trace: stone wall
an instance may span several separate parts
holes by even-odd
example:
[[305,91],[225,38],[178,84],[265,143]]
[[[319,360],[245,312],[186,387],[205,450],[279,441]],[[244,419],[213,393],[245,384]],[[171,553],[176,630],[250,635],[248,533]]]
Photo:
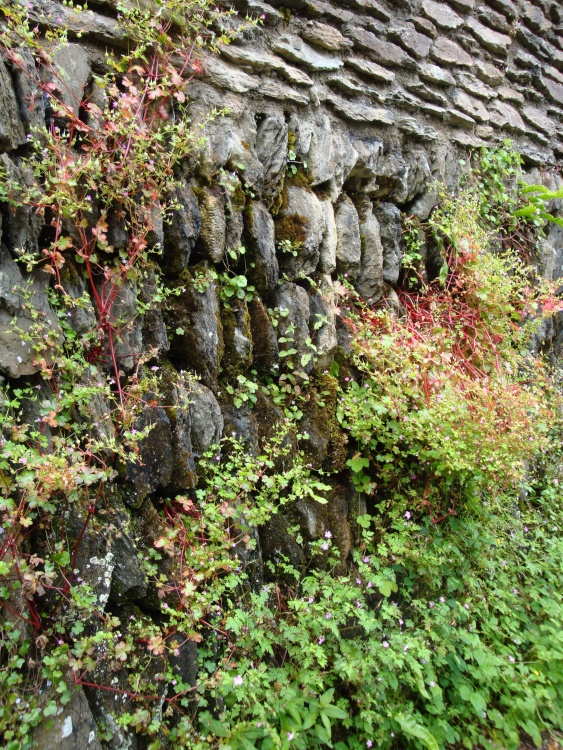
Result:
[[[142,605],[143,612],[157,611],[159,604],[136,559],[139,549],[151,545],[160,527],[152,498],[167,492],[188,490],[196,484],[197,458],[223,435],[235,433],[253,452],[281,418],[279,408],[261,393],[254,409],[236,405],[226,386],[250,371],[276,373],[284,366],[279,352],[289,344],[278,341],[292,324],[299,359],[309,352],[308,338],[317,346],[317,360],[303,361],[304,372],[322,374],[336,356],[343,363],[349,353],[348,331],[339,318],[333,283],[341,273],[369,301],[394,302],[402,255],[401,213],[428,219],[436,200],[434,180],[453,188],[460,182],[460,159],[470,148],[511,139],[524,158],[531,180],[558,185],[557,161],[563,154],[563,7],[558,0],[505,0],[436,2],[432,0],[271,0],[240,0],[238,10],[262,17],[263,25],[247,31],[205,64],[191,86],[193,122],[202,122],[210,109],[228,107],[228,113],[205,127],[207,140],[198,159],[186,165],[175,217],[153,239],[163,247],[158,263],[168,283],[182,289],[165,310],[137,316],[136,298],[150,292],[131,283],[119,291],[119,316],[128,323],[118,350],[122,370],[132,372],[141,352],[153,351],[153,366],[161,369],[166,393],[142,415],[138,428],[154,425],[140,453],[144,464],[122,467],[111,531],[103,538],[87,532],[75,568],[96,588],[103,610]],[[14,317],[23,329],[33,324],[18,292],[27,276],[14,261],[19,248],[36,253],[44,240],[43,222],[29,207],[13,211],[3,205],[0,265],[0,374],[11,381],[36,377],[34,354],[10,327]],[[31,4],[30,13],[42,28],[63,21],[70,29],[69,44],[57,52],[56,64],[68,74],[70,103],[94,94],[93,74],[104,69],[103,50],[125,44],[110,2],[92,3],[92,10],[79,13],[49,0]],[[312,465],[336,472],[329,506],[304,502],[296,509],[305,535],[317,539],[330,529],[344,559],[353,543],[354,492],[343,470],[347,455],[346,441],[313,401],[303,421],[310,438],[307,448]],[[30,180],[21,166],[29,128],[45,124],[45,102],[22,71],[0,61],[0,158],[11,179]],[[256,577],[261,580],[263,562],[280,551],[295,554],[280,517],[261,532]],[[245,273],[256,292],[252,301],[238,300],[225,307],[213,271]],[[91,710],[114,732],[109,747],[136,747],[136,738],[116,727],[113,700],[94,692],[89,697]],[[543,272],[555,278],[563,272],[563,231],[551,229],[543,245]],[[38,272],[32,278],[33,305],[59,330],[45,292],[50,278]],[[79,335],[96,324],[92,305],[73,309],[70,323]],[[80,297],[86,288],[78,270],[67,262],[62,280],[70,296]],[[78,706],[74,725],[92,729],[91,716],[81,693],[69,704]],[[106,430],[106,404],[92,402],[88,416],[95,430]],[[77,747],[72,735],[44,735],[39,747]],[[184,657],[185,680],[193,680],[194,655]],[[438,260],[428,253],[427,274],[436,273]],[[78,515],[67,520],[77,533],[84,521]],[[111,242],[119,248],[119,226],[113,226]],[[200,380],[178,376],[180,371],[196,372]],[[273,327],[278,310],[289,311]]]

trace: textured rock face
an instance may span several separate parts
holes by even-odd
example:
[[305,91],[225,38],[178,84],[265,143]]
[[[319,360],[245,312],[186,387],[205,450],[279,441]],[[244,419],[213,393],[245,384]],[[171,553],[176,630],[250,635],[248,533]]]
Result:
[[[254,534],[257,541],[255,582],[269,574],[263,562],[285,556],[300,565],[303,553],[287,530],[297,522],[306,540],[319,539],[330,529],[344,567],[354,542],[352,517],[355,504],[345,466],[354,449],[326,415],[334,413],[336,396],[327,384],[331,368],[349,368],[351,334],[343,318],[340,275],[371,305],[383,299],[388,308],[401,313],[395,288],[401,278],[403,214],[427,220],[435,205],[438,180],[455,190],[460,180],[459,160],[471,149],[512,138],[534,180],[556,188],[561,184],[555,168],[563,155],[563,12],[557,0],[399,0],[232,0],[237,9],[264,17],[263,24],[208,59],[189,89],[191,122],[203,123],[209,110],[228,108],[228,115],[207,123],[198,157],[180,166],[173,215],[149,237],[151,246],[161,245],[142,278],[129,278],[118,291],[112,313],[118,332],[113,346],[121,373],[159,379],[159,393],[143,393],[134,429],[152,428],[139,444],[139,460],[122,459],[109,501],[111,531],[88,525],[74,566],[83,580],[92,586],[100,611],[126,619],[134,607],[148,619],[160,609],[159,592],[139,561],[163,532],[159,503],[180,494],[194,495],[202,455],[226,436],[235,435],[254,456],[284,419],[283,409],[260,389],[253,404],[233,398],[241,379],[291,377],[313,385],[299,429],[308,436],[304,450],[312,467],[334,472],[326,507],[302,499],[290,520],[280,513]],[[21,250],[39,259],[51,240],[49,222],[29,205],[17,209],[0,202],[0,375],[14,384],[34,384],[38,367],[27,335],[35,324],[50,332],[52,346],[63,341],[62,330],[46,295],[51,277],[38,271],[28,274],[16,260]],[[43,29],[62,20],[70,26],[69,42],[58,47],[53,61],[65,83],[62,100],[76,114],[84,97],[103,101],[96,82],[106,46],[117,49],[128,45],[115,20],[114,2],[97,3],[104,12],[78,11],[53,0],[39,0],[29,5],[29,17]],[[27,185],[33,177],[21,168],[31,130],[59,120],[33,79],[35,63],[29,51],[20,50],[18,64],[0,58],[0,162],[9,182]],[[62,713],[35,731],[38,748],[100,748],[94,717],[114,736],[103,747],[134,748],[145,746],[115,719],[124,708],[108,693],[77,689]],[[73,305],[66,316],[71,335],[86,336],[96,328],[97,307],[82,267],[69,256],[61,271],[61,282]],[[92,438],[112,438],[114,427],[105,396],[94,395],[80,412]],[[554,280],[563,277],[563,231],[554,227],[541,242],[542,275]],[[188,685],[197,684],[198,645],[187,640],[170,661]],[[117,251],[127,247],[126,220],[111,214],[107,236]],[[422,248],[419,272],[433,278],[443,263],[435,248]],[[85,371],[83,383],[94,384],[109,360],[108,341],[103,340],[100,361]],[[563,351],[562,333],[555,324],[538,333],[537,347],[550,341],[557,353]],[[95,677],[125,691],[130,687],[122,670]],[[166,302],[151,307],[159,276],[170,289]],[[87,521],[78,511],[67,523],[75,539]],[[231,297],[233,285],[244,276],[246,285]]]

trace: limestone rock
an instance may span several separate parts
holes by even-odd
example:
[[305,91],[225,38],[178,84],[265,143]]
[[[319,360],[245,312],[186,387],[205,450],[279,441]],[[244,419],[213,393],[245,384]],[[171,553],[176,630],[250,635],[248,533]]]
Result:
[[330,199],[325,199],[320,201],[324,212],[325,224],[325,230],[320,249],[319,269],[324,273],[329,275],[336,270],[337,234],[337,228],[333,204]]
[[434,0],[423,0],[421,8],[424,14],[436,25],[448,31],[454,30],[463,25],[465,20],[444,3],[435,2]]
[[338,70],[343,64],[342,60],[336,57],[315,50],[298,37],[290,34],[285,34],[276,38],[272,47],[274,51],[292,62],[296,62],[310,70],[317,72]]
[[166,487],[171,480],[173,467],[172,437],[170,421],[166,410],[161,406],[146,405],[141,414],[135,421],[135,429],[139,432],[150,426],[149,434],[140,441],[138,459],[129,461],[125,468],[125,478],[130,486],[130,490],[125,497],[127,504],[135,508],[139,507],[145,498],[157,489]]
[[317,348],[315,355],[315,369],[320,372],[328,368],[332,361],[338,347],[338,340],[336,331],[337,301],[332,282],[329,276],[324,276],[316,290],[310,290],[310,315],[309,326],[312,333],[313,342]]
[[[282,252],[280,259],[282,268],[290,280],[311,275],[315,272],[319,261],[319,250],[326,228],[324,211],[321,203],[315,194],[309,189],[289,184],[285,194],[283,206],[276,218],[276,241]],[[290,243],[292,250],[283,255],[284,243]]]
[[375,18],[388,23],[391,19],[389,12],[376,0],[345,0],[345,4],[353,8],[374,16]]
[[509,104],[496,100],[493,106],[496,114],[491,121],[492,125],[496,127],[506,128],[509,130],[524,134],[527,130],[526,126],[517,110]]
[[217,264],[221,262],[225,247],[226,219],[225,214],[225,202],[222,190],[217,186],[210,188],[203,188],[199,204],[199,212],[201,219],[200,235],[199,240],[206,258],[213,263]]
[[249,67],[260,72],[269,72],[274,71],[282,76],[290,83],[308,86],[312,86],[314,82],[310,76],[297,68],[290,66],[277,55],[273,55],[261,49],[245,47],[237,45],[229,45],[221,48],[221,54],[231,62],[242,67]]
[[12,84],[10,72],[4,60],[0,59],[0,147],[4,150],[14,150],[24,143],[26,139],[25,129],[19,114],[18,104]]
[[280,177],[286,165],[288,142],[288,127],[284,119],[280,116],[272,114],[264,116],[258,123],[255,149],[258,158],[263,165],[265,174],[265,183],[272,183]]
[[473,34],[478,41],[487,49],[496,54],[505,55],[511,45],[512,41],[511,37],[492,30],[482,24],[474,18],[469,18],[466,22],[466,26]]
[[[30,342],[24,340],[20,331],[27,333],[31,330],[36,330],[36,335],[44,334],[51,337],[53,344],[62,342],[63,337],[57,317],[50,307],[46,292],[49,281],[48,275],[38,271],[25,278],[4,245],[0,245],[0,371],[11,377],[15,378],[36,373],[40,368],[36,361],[38,357]],[[47,358],[49,354],[41,354]]]
[[[82,687],[71,683],[73,678],[69,675],[67,684],[71,686],[70,691],[71,695],[70,699],[55,716],[43,719],[39,725],[33,729],[32,735],[35,745],[42,750],[75,750],[80,747],[86,750],[103,750],[97,735],[97,727]],[[53,694],[47,697],[55,698],[56,694],[53,687]]]
[[455,85],[456,82],[454,77],[449,72],[438,66],[428,63],[421,63],[418,69],[420,77],[429,82],[432,83],[445,86],[450,86]]
[[355,102],[343,99],[335,95],[328,95],[327,100],[337,111],[341,115],[350,120],[357,122],[378,123],[384,125],[392,125],[395,121],[395,114],[390,110],[379,107],[375,107],[363,101]]
[[502,82],[504,78],[504,75],[502,71],[491,64],[480,60],[477,60],[474,65],[475,73],[483,82],[491,86],[499,86]]
[[285,351],[291,349],[297,349],[297,354],[292,357],[295,367],[309,373],[313,366],[312,358],[307,362],[303,363],[302,358],[313,353],[307,342],[310,337],[309,325],[310,311],[309,298],[305,289],[291,282],[284,282],[276,290],[274,294],[274,302],[277,310],[288,313],[279,317],[278,329],[279,337],[289,339],[281,343],[280,350]]
[[267,311],[263,303],[259,297],[255,297],[248,305],[253,347],[253,363],[256,368],[262,371],[264,370],[268,371],[278,364],[279,358],[279,353],[277,339],[274,328]]
[[395,66],[404,66],[413,62],[406,52],[396,45],[378,37],[373,33],[358,26],[348,26],[345,30],[346,35],[353,40],[356,47],[365,52],[371,58],[382,65]]
[[224,346],[217,285],[209,269],[203,263],[185,272],[180,280],[184,285],[181,295],[172,299],[168,313],[169,329],[174,335],[170,352],[170,359],[178,368],[194,370],[200,375],[204,384],[213,387],[218,377]]
[[249,75],[232,65],[226,63],[216,57],[207,59],[205,63],[204,72],[205,77],[214,85],[220,88],[225,88],[237,93],[245,93],[259,88],[260,84],[260,79],[254,76]]
[[458,89],[454,92],[453,101],[457,108],[475,120],[481,122],[488,122],[490,118],[487,107],[479,100],[473,97],[471,97],[463,91]]
[[258,291],[265,293],[275,288],[279,275],[278,261],[276,257],[274,221],[266,208],[261,202],[253,201],[245,209],[245,223],[249,256],[254,266],[249,272],[250,279]]
[[[40,256],[39,247],[39,238],[44,225],[44,218],[38,214],[33,206],[20,203],[19,205],[10,207],[8,219],[4,224],[3,238],[12,254],[16,257],[22,251],[36,256]],[[4,168],[8,182],[14,186],[19,184],[22,189],[30,188],[36,184],[32,169],[21,160],[8,154],[1,154],[0,159],[0,166]]]
[[401,265],[402,254],[401,239],[402,235],[401,212],[397,207],[390,203],[380,202],[374,206],[374,214],[379,224],[381,241],[383,252],[383,280],[389,284],[394,284],[398,281]]
[[46,123],[45,116],[45,103],[43,94],[37,81],[38,74],[34,58],[29,49],[21,48],[18,51],[18,61],[12,71],[14,90],[19,106],[19,114],[26,131],[30,132],[32,128],[39,129],[44,128]]
[[163,262],[162,269],[167,276],[179,276],[187,266],[201,228],[201,221],[196,198],[190,186],[184,182],[177,190],[176,195],[178,206],[170,222],[164,225]]
[[59,80],[55,78],[53,82],[57,87],[57,97],[75,116],[79,116],[79,110],[83,100],[86,86],[91,76],[90,62],[88,52],[78,44],[70,43],[56,46],[53,56],[53,66],[57,73]]
[[330,51],[341,51],[349,48],[353,46],[352,42],[344,37],[337,29],[317,21],[308,21],[304,27],[301,33],[306,40],[314,44]]
[[345,60],[346,65],[351,67],[360,73],[379,82],[390,83],[395,79],[395,73],[386,69],[371,61],[356,57],[350,57]]
[[352,282],[356,279],[360,269],[361,255],[361,243],[359,217],[356,209],[349,197],[344,194],[336,206],[335,214],[337,235],[336,261],[338,273],[347,276]]
[[431,55],[438,63],[446,65],[455,65],[469,67],[473,64],[473,58],[456,43],[444,37],[438,37],[435,41],[431,51]]
[[412,53],[418,58],[423,58],[427,57],[432,45],[432,41],[429,37],[414,30],[413,27],[406,27],[393,29],[389,31],[389,38],[396,42],[408,52]]
[[223,371],[230,375],[244,372],[252,363],[252,344],[249,313],[245,301],[230,297],[228,304],[222,311],[223,334],[225,349],[222,364]]
[[383,251],[380,234],[379,224],[373,212],[372,204],[367,196],[362,196],[357,205],[360,222],[361,254],[360,269],[354,286],[367,302],[376,302],[381,297],[383,281]]
[[[115,293],[114,300],[111,310],[111,322],[114,329],[111,336],[111,343],[108,336],[105,341],[104,363],[109,370],[113,369],[113,356],[111,352],[111,345],[113,345],[116,360],[119,368],[127,372],[132,371],[138,362],[142,349],[142,319],[138,311],[138,287],[135,282],[125,279]],[[107,293],[104,289],[104,285],[102,281],[98,285],[98,293],[103,299]]]

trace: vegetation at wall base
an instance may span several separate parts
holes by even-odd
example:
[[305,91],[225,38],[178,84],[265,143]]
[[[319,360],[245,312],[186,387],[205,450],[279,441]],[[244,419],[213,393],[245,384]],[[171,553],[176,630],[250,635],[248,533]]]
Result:
[[[533,213],[527,211],[516,188],[505,193],[506,176],[518,176],[519,158],[505,149],[480,153],[473,183],[455,197],[442,194],[424,234],[440,251],[442,271],[399,293],[395,311],[369,307],[343,282],[335,282],[343,315],[353,334],[353,364],[306,376],[301,370],[316,358],[315,344],[295,363],[291,326],[284,327],[284,373],[238,375],[225,389],[250,407],[265,390],[284,413],[277,432],[253,455],[237,439],[226,439],[202,457],[196,489],[181,495],[162,493],[154,510],[161,533],[139,562],[156,599],[151,613],[132,605],[117,616],[73,570],[86,528],[102,535],[120,504],[118,476],[135,458],[152,425],[138,426],[138,417],[166,387],[164,375],[148,356],[136,360],[129,376],[120,370],[114,350],[123,326],[113,306],[120,290],[156,268],[150,237],[161,215],[172,208],[177,163],[192,153],[198,141],[166,107],[184,104],[185,77],[177,80],[169,58],[178,51],[168,34],[172,25],[123,9],[128,31],[139,44],[129,57],[113,61],[105,87],[118,86],[117,106],[91,111],[96,123],[88,128],[41,78],[55,102],[52,130],[30,143],[29,164],[43,190],[15,185],[1,193],[5,201],[30,204],[52,216],[53,241],[41,262],[54,278],[52,299],[65,338],[47,327],[39,314],[23,336],[43,363],[41,377],[23,386],[8,386],[2,397],[0,584],[3,614],[0,630],[0,732],[7,750],[32,748],[34,729],[72,700],[75,686],[108,694],[127,705],[112,725],[98,728],[103,742],[120,726],[135,730],[143,747],[229,750],[403,748],[517,748],[525,735],[538,745],[544,732],[563,730],[563,597],[562,408],[558,370],[531,354],[530,341],[543,316],[559,314],[559,302],[522,262],[528,217],[540,223],[551,216],[536,193]],[[353,551],[344,559],[329,529],[320,539],[308,540],[294,517],[295,503],[327,504],[332,478],[309,463],[301,420],[312,389],[337,396],[334,423],[338,423],[351,449],[347,465],[357,493]],[[98,322],[85,340],[64,324],[71,303],[60,279],[61,267],[72,260],[85,266]],[[260,574],[257,539],[260,527],[283,516],[295,554],[279,553]],[[2,47],[17,65],[16,41],[37,49],[36,34],[12,8]],[[227,269],[219,278],[225,307],[237,299],[252,300],[253,287]],[[106,219],[115,210],[127,218],[129,245],[117,253],[105,235]],[[207,2],[193,2],[195,30],[206,32],[215,9]],[[88,422],[89,406],[99,398],[113,407],[99,425]],[[197,673],[191,682],[178,677],[178,661],[195,653]],[[406,255],[416,267],[422,244]],[[155,298],[173,294],[159,281]],[[176,24],[182,3],[169,6]],[[185,39],[186,61],[194,49]],[[97,202],[95,224],[89,203]],[[142,534],[123,527],[123,536]],[[525,238],[511,248],[510,237]]]

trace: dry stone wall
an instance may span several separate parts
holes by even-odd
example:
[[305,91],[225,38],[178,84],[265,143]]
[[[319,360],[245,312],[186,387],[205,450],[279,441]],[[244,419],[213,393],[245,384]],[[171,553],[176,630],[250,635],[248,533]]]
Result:
[[[191,84],[193,124],[202,123],[213,108],[229,111],[205,127],[206,140],[197,159],[185,165],[173,222],[157,228],[151,241],[163,250],[157,261],[166,282],[182,291],[166,309],[139,315],[137,301],[150,298],[151,290],[129,282],[120,289],[114,313],[127,324],[116,352],[123,372],[134,371],[141,352],[153,351],[153,367],[160,368],[165,390],[142,416],[137,427],[153,426],[141,450],[142,465],[124,466],[115,496],[113,529],[133,529],[131,535],[108,532],[104,540],[87,532],[76,568],[112,611],[140,604],[145,612],[158,611],[159,603],[137,561],[139,551],[152,545],[161,527],[152,499],[159,494],[195,487],[198,457],[224,435],[236,434],[254,452],[283,416],[276,405],[260,392],[255,407],[236,405],[226,386],[255,368],[260,374],[280,372],[289,329],[306,374],[322,374],[336,356],[343,363],[349,353],[348,329],[341,322],[333,288],[338,275],[345,276],[368,301],[394,303],[403,250],[401,216],[405,212],[426,221],[436,201],[435,180],[454,188],[460,180],[460,158],[472,148],[510,138],[522,154],[531,179],[558,186],[558,161],[563,155],[563,6],[559,0],[451,0],[447,3],[430,0],[271,0],[236,0],[240,15],[260,16],[262,22],[203,63],[203,71]],[[13,319],[24,329],[32,324],[18,291],[28,279],[14,260],[20,248],[37,253],[45,240],[45,226],[32,209],[2,207],[0,266],[0,381],[36,378],[34,353],[13,330]],[[63,23],[69,28],[69,43],[58,51],[55,63],[67,75],[69,107],[86,97],[98,97],[93,76],[104,69],[104,50],[126,45],[111,2],[98,1],[82,13],[49,0],[31,0],[30,15],[42,28]],[[305,536],[319,538],[329,529],[345,560],[353,543],[354,492],[343,470],[348,452],[345,438],[326,417],[332,407],[328,395],[326,411],[312,401],[303,419],[311,464],[337,472],[328,506],[302,501],[296,510]],[[0,60],[0,159],[10,178],[23,182],[31,178],[21,166],[30,128],[45,125],[49,104],[25,73]],[[276,554],[298,555],[279,515],[260,535],[254,562],[256,581],[263,579],[263,563]],[[216,276],[226,270],[245,275],[256,291],[252,299],[223,304]],[[136,739],[116,724],[107,696],[91,693],[89,707],[114,732],[109,747],[136,747]],[[563,274],[563,232],[551,228],[543,244],[543,272],[554,278]],[[32,279],[33,304],[61,336],[46,294],[48,278],[38,272]],[[79,335],[95,326],[94,305],[82,305],[70,312],[70,324]],[[87,286],[69,259],[63,270],[63,284],[71,297],[82,297]],[[108,430],[107,404],[93,400],[87,416],[96,431]],[[93,721],[80,691],[73,723],[91,729]],[[39,747],[77,747],[71,735],[68,740],[41,734]],[[118,249],[126,240],[118,222],[108,228],[109,242]],[[186,655],[186,679],[193,681],[196,655]],[[438,260],[427,253],[427,274],[436,273]],[[179,371],[195,372],[199,379],[179,378]],[[306,359],[313,341],[317,358]],[[544,336],[559,340],[554,326]],[[81,517],[70,521],[80,530]]]

